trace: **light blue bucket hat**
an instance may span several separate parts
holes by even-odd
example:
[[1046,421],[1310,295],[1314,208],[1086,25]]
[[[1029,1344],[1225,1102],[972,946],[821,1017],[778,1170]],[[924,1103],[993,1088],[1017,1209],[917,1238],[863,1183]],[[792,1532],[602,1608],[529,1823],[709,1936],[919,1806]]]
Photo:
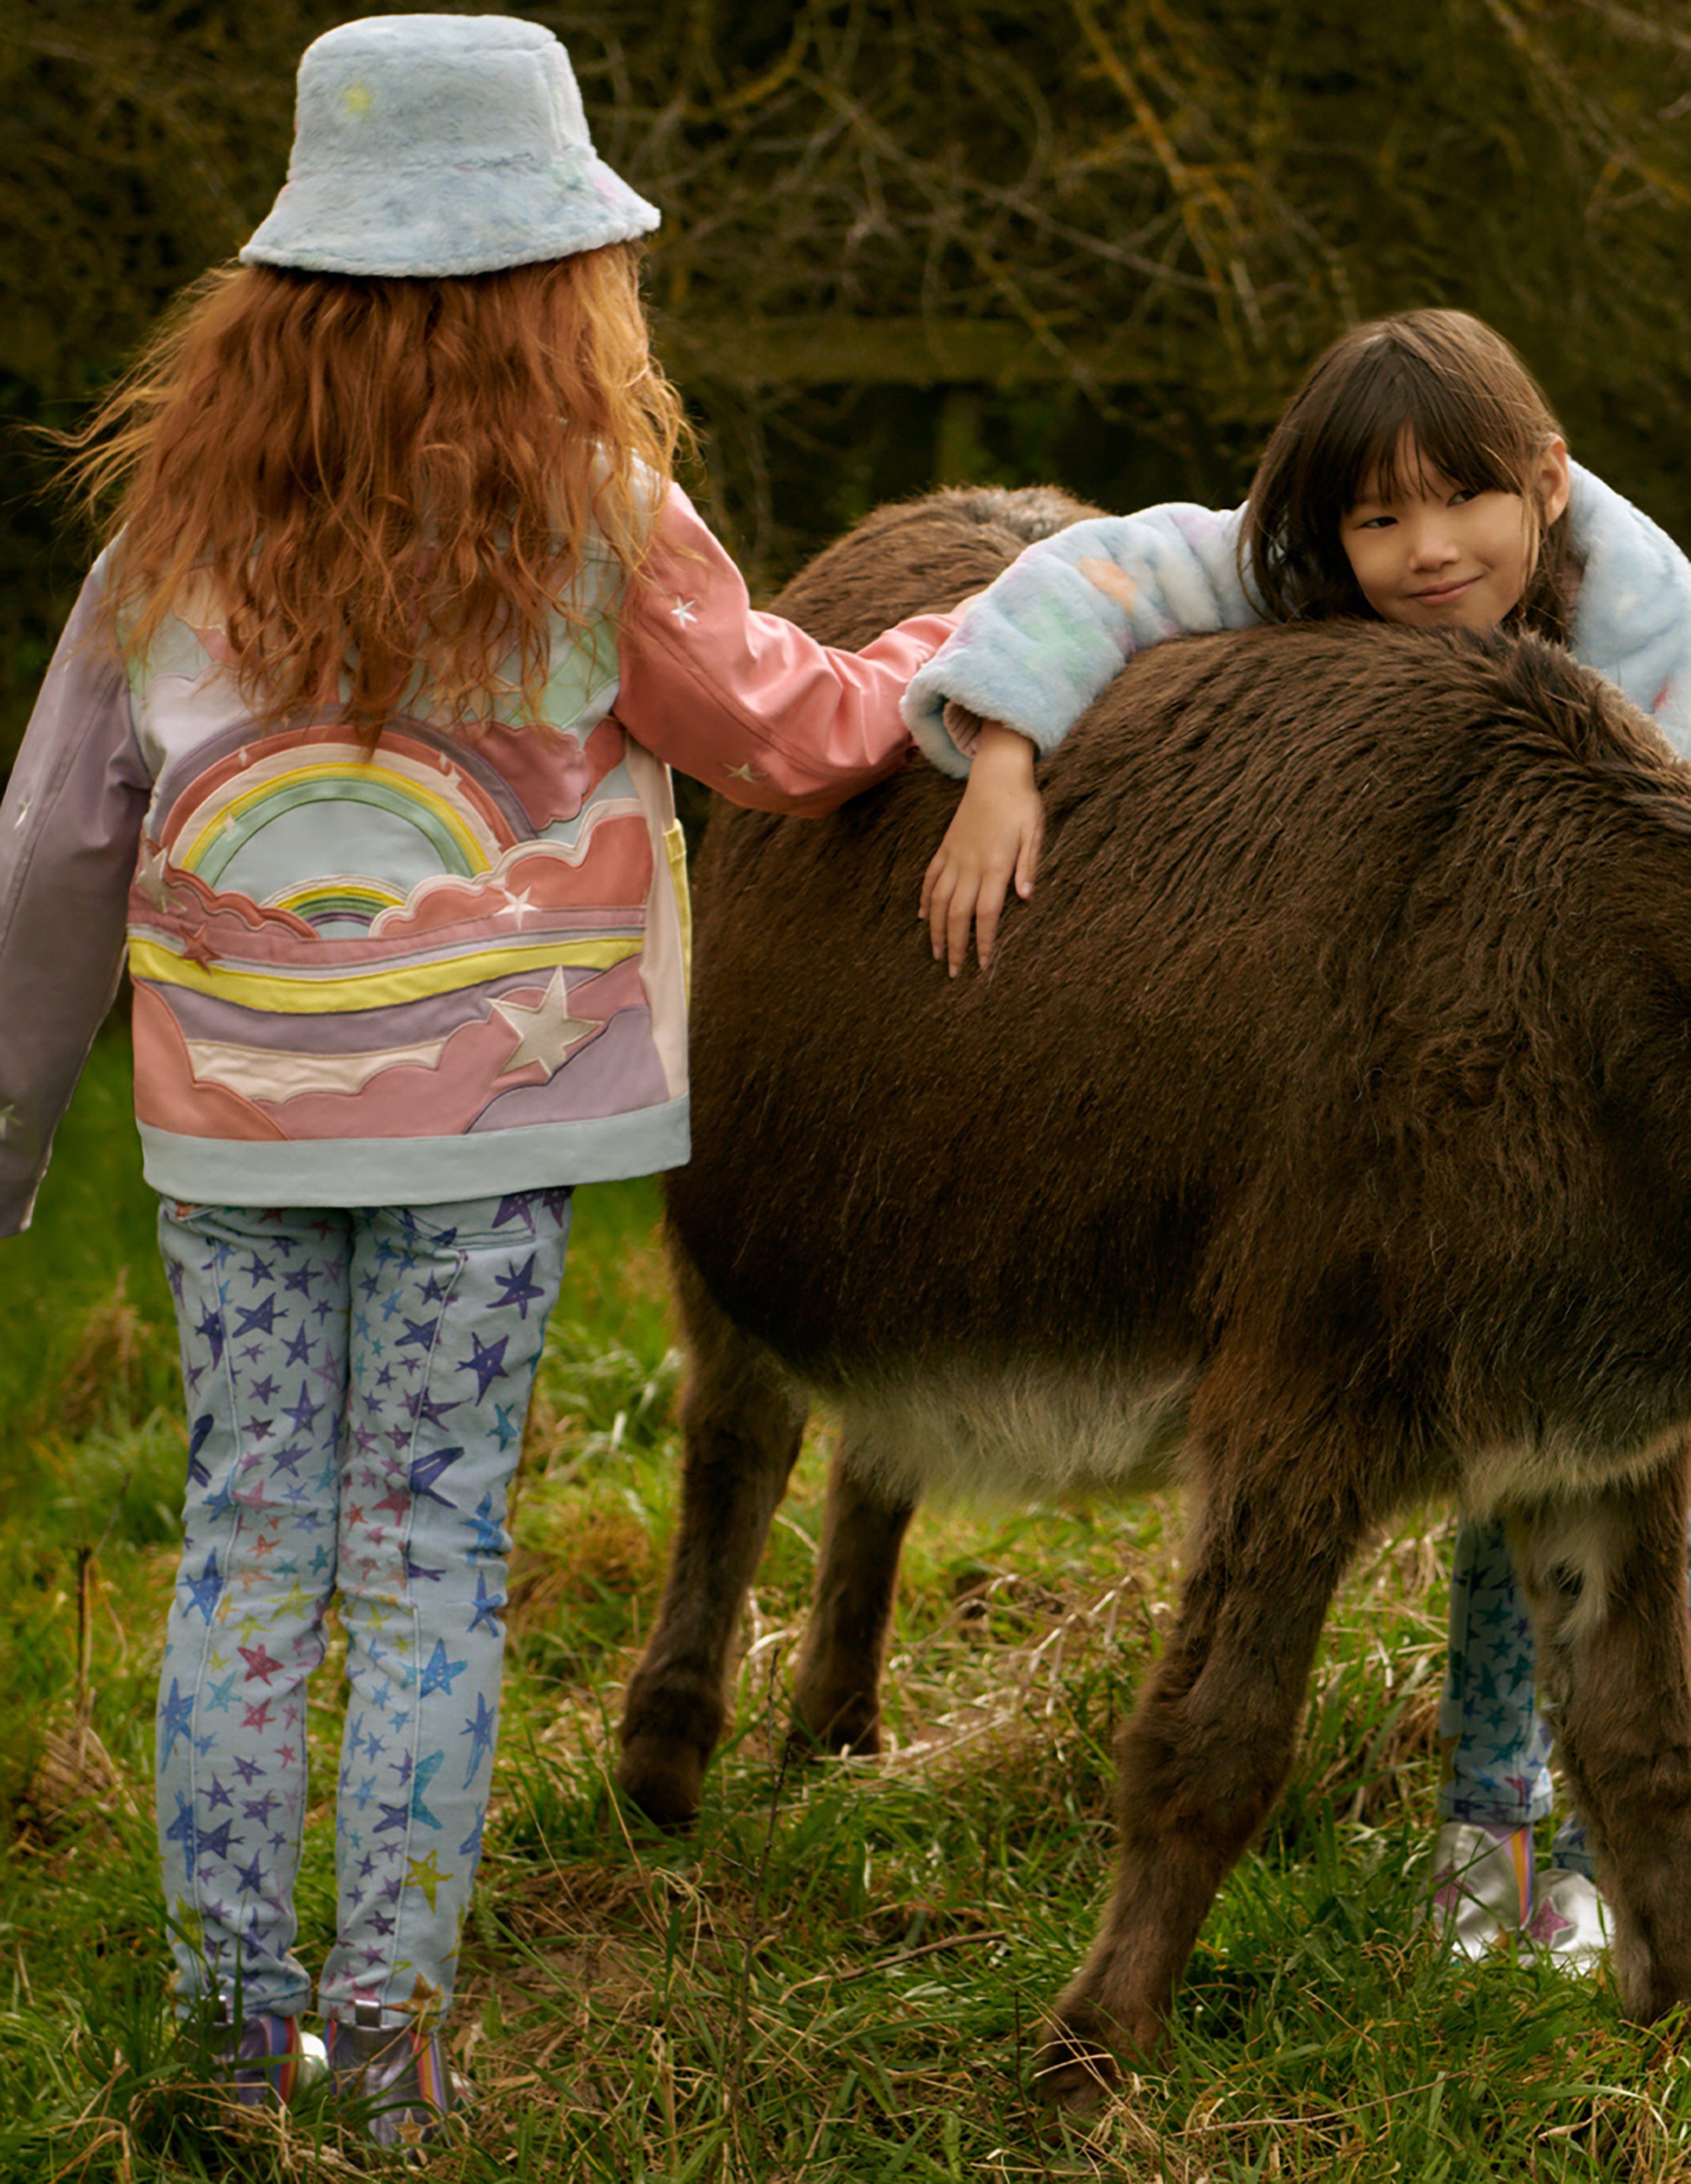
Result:
[[517,18],[426,14],[360,19],[328,31],[306,48],[299,70],[295,140],[287,181],[269,214],[240,254],[241,262],[328,273],[396,277],[469,275],[562,257],[651,232],[661,216],[595,155],[567,53],[549,29]]

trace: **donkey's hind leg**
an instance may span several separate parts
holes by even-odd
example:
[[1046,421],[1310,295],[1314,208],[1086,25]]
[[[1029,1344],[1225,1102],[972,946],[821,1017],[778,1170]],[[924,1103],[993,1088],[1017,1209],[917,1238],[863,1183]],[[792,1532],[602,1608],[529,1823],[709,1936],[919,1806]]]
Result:
[[1686,1468],[1684,1451],[1641,1488],[1610,1490],[1581,1503],[1544,1504],[1509,1519],[1510,1550],[1535,1624],[1540,1679],[1555,1713],[1559,1756],[1589,1836],[1611,1918],[1614,1960],[1621,2002],[1628,2016],[1647,2023],[1691,1997],[1691,1665],[1688,1664]]
[[915,1503],[866,1485],[864,1474],[871,1471],[850,1431],[830,1470],[812,1613],[795,1676],[794,1722],[789,1750],[796,1758],[818,1748],[868,1755],[880,1750],[879,1686],[902,1542]]
[[681,1509],[667,1584],[652,1635],[628,1686],[621,1728],[622,1752],[616,1778],[624,1793],[651,1817],[665,1825],[683,1825],[696,1815],[706,1765],[725,1724],[727,1670],[742,1607],[800,1446],[807,1410],[766,1349],[733,1324],[706,1295],[695,1273],[683,1262],[674,1270],[691,1365],[681,1407],[684,1452]]

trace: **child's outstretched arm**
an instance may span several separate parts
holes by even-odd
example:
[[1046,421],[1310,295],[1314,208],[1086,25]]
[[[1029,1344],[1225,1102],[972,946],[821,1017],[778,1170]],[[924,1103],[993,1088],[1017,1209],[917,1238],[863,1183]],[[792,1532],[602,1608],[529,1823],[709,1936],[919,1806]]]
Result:
[[779,616],[753,610],[738,569],[678,489],[671,487],[659,513],[645,566],[628,588],[618,632],[620,682],[614,712],[628,733],[661,759],[744,805],[801,815],[822,815],[899,768],[911,755],[911,739],[900,716],[900,700],[911,676],[932,658],[957,625],[952,614],[912,617],[855,653],[824,646]]
[[1249,625],[1258,615],[1236,571],[1237,515],[1171,504],[1126,518],[1089,519],[1030,548],[984,593],[967,603],[957,632],[912,679],[904,715],[920,748],[942,770],[970,776],[963,801],[925,875],[919,914],[929,924],[934,952],[957,976],[965,959],[970,921],[976,922],[978,960],[987,967],[1011,875],[1023,898],[1031,894],[1044,825],[1030,754],[1053,749],[1136,649],[1169,637]]
[[1042,755],[1055,748],[1136,650],[1171,637],[1251,626],[1259,616],[1236,569],[1239,514],[1171,503],[1130,516],[1087,519],[1031,546],[967,608],[955,635],[912,679],[903,708],[912,735],[934,765],[960,777],[970,770],[971,741],[955,738],[947,725],[947,705],[1017,729]]
[[79,599],[47,673],[0,810],[0,1237],[25,1229],[58,1125],[118,984],[125,947],[126,910],[153,783],[131,725],[127,679],[104,620],[103,571],[98,564]]

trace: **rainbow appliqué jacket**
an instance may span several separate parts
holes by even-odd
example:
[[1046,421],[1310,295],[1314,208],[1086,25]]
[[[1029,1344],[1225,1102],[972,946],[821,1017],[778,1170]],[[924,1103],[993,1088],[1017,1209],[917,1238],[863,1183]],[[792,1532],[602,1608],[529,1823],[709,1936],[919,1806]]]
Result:
[[647,564],[632,585],[606,558],[589,561],[579,577],[584,627],[561,623],[540,726],[496,716],[470,734],[449,734],[421,711],[388,722],[372,750],[332,719],[260,727],[238,694],[215,621],[173,622],[142,664],[124,664],[103,612],[104,560],[94,566],[53,660],[0,811],[0,1235],[25,1228],[57,1126],[127,957],[133,982],[136,1106],[148,1182],[176,1200],[245,1205],[416,1205],[649,1173],[687,1159],[686,878],[670,765],[757,809],[821,813],[898,767],[910,753],[897,705],[907,681],[952,630],[951,616],[912,620],[855,655],[818,646],[787,621],[751,611],[739,572],[677,489],[661,507]]

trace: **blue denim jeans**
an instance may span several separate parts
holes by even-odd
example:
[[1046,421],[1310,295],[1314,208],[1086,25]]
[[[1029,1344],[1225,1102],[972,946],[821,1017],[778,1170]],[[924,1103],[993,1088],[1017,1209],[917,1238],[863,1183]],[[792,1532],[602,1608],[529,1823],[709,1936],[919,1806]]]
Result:
[[347,1637],[349,1699],[338,1788],[338,1936],[319,1986],[324,2014],[367,2025],[433,2024],[445,2009],[485,1822],[498,1719],[507,1551],[505,1503],[548,1315],[561,1283],[571,1206],[566,1190],[411,1209],[248,1209],[163,1204],[159,1234],[178,1313],[189,1429],[184,1543],[161,1674],[156,1774],[159,1847],[181,2007],[215,1996],[248,2015],[297,2015],[310,2000],[310,1979],[294,1953],[293,1887],[306,1804],[305,1687],[324,1652],[323,1614],[336,1597]]
[[[1516,1583],[1501,1520],[1482,1524],[1465,1521],[1458,1530],[1451,1587],[1448,1664],[1438,1720],[1446,1769],[1440,1793],[1440,1812],[1447,1819],[1512,1827],[1541,1819],[1551,1811],[1553,1727],[1536,1695],[1534,1642],[1526,1606]],[[1570,1814],[1554,1836],[1550,1864],[1592,1875],[1589,1849],[1578,1816]]]

